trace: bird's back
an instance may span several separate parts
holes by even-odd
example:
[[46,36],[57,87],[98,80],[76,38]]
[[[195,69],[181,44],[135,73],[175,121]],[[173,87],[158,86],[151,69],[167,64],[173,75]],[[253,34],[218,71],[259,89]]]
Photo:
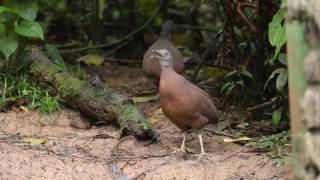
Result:
[[218,113],[216,108],[210,99],[208,94],[201,89],[194,85],[172,70],[168,69],[164,69],[161,74],[160,85],[160,101],[163,111],[167,117],[181,129],[194,128],[200,128],[205,125],[209,123],[213,123],[217,122],[218,118]]

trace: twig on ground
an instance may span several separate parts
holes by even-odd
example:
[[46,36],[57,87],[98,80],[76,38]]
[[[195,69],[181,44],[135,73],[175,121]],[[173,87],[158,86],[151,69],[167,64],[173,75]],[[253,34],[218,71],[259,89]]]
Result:
[[119,148],[122,143],[129,139],[132,139],[134,137],[132,136],[128,136],[126,137],[125,137],[119,140],[119,142],[113,147],[112,152],[112,156],[115,157],[119,156],[118,152],[117,152]]
[[221,132],[212,129],[206,128],[204,128],[204,130],[212,133],[217,135],[229,137],[233,138],[236,136],[233,135],[224,133],[220,131]]
[[221,162],[222,162],[232,157],[241,152],[248,147],[244,147],[230,154],[224,158],[218,161]]
[[77,46],[78,46],[82,45],[80,43],[76,41],[73,41],[65,44],[57,45],[55,46],[59,49],[69,48]]
[[168,162],[165,162],[155,167],[151,168],[148,169],[143,171],[137,175],[130,179],[131,180],[136,180],[142,176],[144,176],[148,173],[159,168],[159,167],[163,167],[161,166],[168,164]]
[[273,98],[269,101],[263,103],[250,107],[249,107],[245,110],[250,111],[252,111],[250,112],[258,110],[267,106],[273,105],[278,99],[279,98],[275,97]]

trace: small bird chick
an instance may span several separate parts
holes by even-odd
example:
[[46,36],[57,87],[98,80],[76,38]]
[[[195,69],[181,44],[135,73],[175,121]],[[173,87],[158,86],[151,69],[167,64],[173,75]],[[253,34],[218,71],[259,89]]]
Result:
[[[171,53],[166,49],[162,49],[158,50],[153,50],[153,52],[158,55],[154,55],[151,57],[158,59],[161,69],[159,90],[160,94],[160,101],[161,107],[164,113],[175,125],[181,129],[184,133],[182,144],[180,149],[185,151],[186,132],[188,129],[199,130],[206,125],[210,123],[216,123],[218,120],[218,111],[206,92],[201,89],[190,82],[180,75],[175,72],[173,68],[173,57]],[[198,136],[201,150],[200,157],[202,157],[205,155],[210,155],[205,152],[203,147],[202,134],[198,132]]]

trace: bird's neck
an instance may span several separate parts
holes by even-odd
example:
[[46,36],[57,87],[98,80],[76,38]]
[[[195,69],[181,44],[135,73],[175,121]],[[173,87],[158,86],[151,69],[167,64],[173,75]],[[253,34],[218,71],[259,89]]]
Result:
[[170,31],[164,30],[162,30],[160,34],[160,37],[158,38],[163,39],[170,40],[171,41],[172,40],[172,36]]
[[175,72],[172,66],[161,66],[161,74],[166,73],[168,73],[169,71],[169,73],[173,71],[174,72]]

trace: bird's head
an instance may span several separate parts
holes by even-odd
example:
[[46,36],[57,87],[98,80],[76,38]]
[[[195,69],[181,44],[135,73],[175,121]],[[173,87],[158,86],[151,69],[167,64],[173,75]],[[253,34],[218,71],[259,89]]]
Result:
[[155,53],[158,55],[154,55],[150,57],[153,58],[157,58],[159,61],[161,68],[170,67],[172,67],[173,63],[173,59],[171,53],[166,49],[161,49],[159,50],[153,50],[151,51]]
[[173,21],[171,20],[167,20],[163,23],[162,27],[162,31],[173,32],[176,28],[176,27]]
[[171,40],[173,33],[176,29],[176,27],[173,21],[172,20],[168,20],[164,22],[161,29],[160,38],[164,39],[168,39]]

